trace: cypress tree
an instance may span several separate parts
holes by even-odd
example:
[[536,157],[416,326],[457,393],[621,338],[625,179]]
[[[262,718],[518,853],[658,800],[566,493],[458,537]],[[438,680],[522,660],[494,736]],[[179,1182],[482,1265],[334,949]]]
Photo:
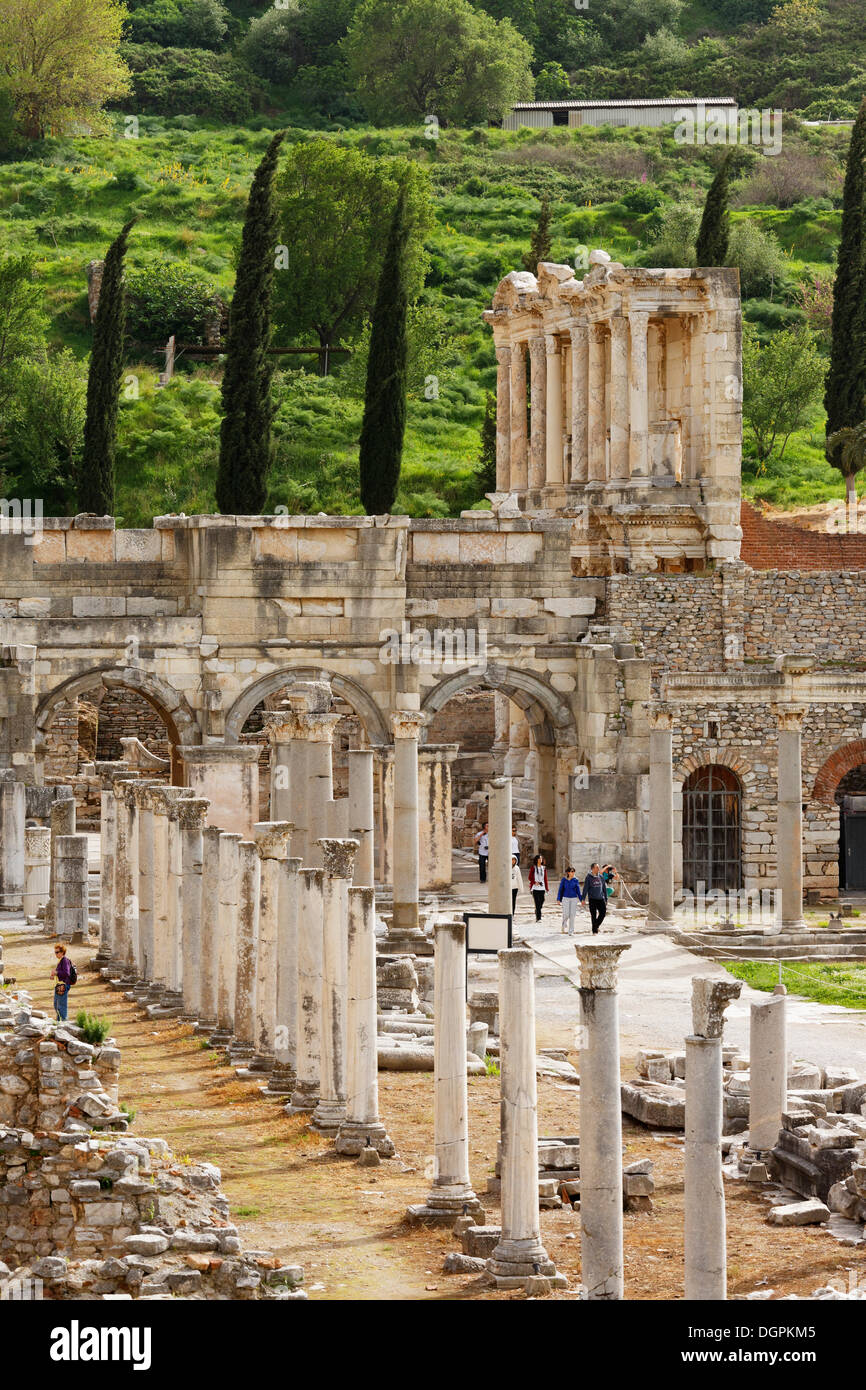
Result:
[[731,152],[727,152],[708,190],[696,243],[696,265],[700,267],[724,267],[728,249],[730,222],[728,207],[729,179]]
[[248,200],[228,332],[222,389],[223,420],[221,424],[219,465],[216,487],[217,506],[222,514],[259,514],[264,506],[271,455],[271,428],[273,409],[269,393],[273,368],[268,353],[271,336],[270,314],[278,220],[273,199],[273,181],[284,132],[276,133],[254,175]]
[[524,269],[536,275],[539,262],[550,260],[552,251],[552,241],[550,232],[551,216],[550,204],[548,198],[543,198],[537,224],[531,236],[530,249],[522,258]]
[[405,189],[400,189],[387,241],[372,319],[359,458],[361,500],[368,515],[389,513],[394,503],[399,483],[406,415],[407,367],[407,295],[405,257],[409,231],[407,220]]
[[[830,363],[825,385],[826,429],[828,438],[843,428],[856,426],[866,417],[866,310],[863,303],[866,292],[866,142],[866,98],[864,98],[854,125],[848,153],[843,195],[841,234],[834,288],[831,337]],[[838,440],[834,446],[826,446],[827,457],[832,464],[839,447]]]
[[497,413],[495,393],[486,392],[485,411],[480,434],[480,457],[477,472],[478,480],[484,494],[496,491],[496,455]]
[[124,261],[129,234],[134,223],[134,219],[125,225],[109,248],[105,259],[98,306],[94,322],[92,347],[89,367],[82,458],[78,479],[78,506],[81,511],[97,515],[113,515],[115,507],[115,468],[117,423],[122,375],[126,314],[123,279]]

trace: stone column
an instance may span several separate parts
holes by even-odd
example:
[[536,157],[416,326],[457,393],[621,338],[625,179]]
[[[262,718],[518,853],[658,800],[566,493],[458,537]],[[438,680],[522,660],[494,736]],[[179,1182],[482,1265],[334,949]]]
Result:
[[588,381],[589,363],[588,328],[586,323],[580,323],[570,328],[571,349],[572,403],[572,437],[570,482],[579,484],[587,482],[588,473]]
[[527,422],[526,378],[526,343],[512,343],[510,371],[510,401],[511,423],[510,462],[510,491],[520,493],[525,493],[528,483]]
[[112,935],[113,949],[112,958],[107,969],[108,975],[117,978],[124,974],[127,954],[129,898],[132,894],[129,855],[130,817],[126,790],[133,784],[135,778],[114,778],[116,832],[115,879],[113,896],[114,918]]
[[96,762],[95,767],[101,781],[100,824],[100,943],[95,960],[99,967],[107,966],[112,959],[114,924],[116,908],[115,904],[117,839],[117,801],[114,783],[115,777],[127,770],[124,762]]
[[580,965],[581,1032],[580,1083],[581,1276],[585,1300],[619,1300],[623,1298],[623,1228],[621,1087],[617,989],[618,958],[629,947],[606,942],[575,946]]
[[134,985],[137,980],[139,921],[139,794],[136,779],[122,783],[123,796],[126,808],[126,832],[125,863],[121,864],[122,879],[124,891],[122,897],[124,924],[121,961],[121,983],[127,986]]
[[246,744],[209,744],[198,746],[184,746],[180,748],[188,787],[196,798],[206,798],[209,802],[208,823],[218,825],[225,830],[249,836],[259,814],[258,801],[259,793],[258,770],[259,746]]
[[346,1013],[348,978],[348,896],[358,843],[354,840],[323,838],[321,844],[324,863],[320,1097],[311,1124],[321,1133],[335,1136],[346,1117],[347,1086],[346,1075]]
[[230,832],[221,832],[219,844],[219,942],[217,956],[216,1003],[217,1027],[211,1041],[216,1046],[226,1046],[230,1041],[233,1033],[235,994],[240,866],[239,849],[240,835]]
[[21,909],[24,887],[24,865],[26,809],[26,788],[23,782],[8,780],[0,780],[0,911],[16,911]]
[[182,876],[181,967],[181,983],[185,1017],[196,1020],[200,1017],[201,961],[203,946],[202,908],[203,902],[202,868],[203,864],[203,832],[210,803],[206,798],[193,797],[179,800],[177,804],[180,819]]
[[555,335],[545,335],[546,361],[546,485],[559,487],[563,481],[563,441],[564,435],[563,420],[562,357],[560,341]]
[[611,320],[611,361],[610,378],[611,400],[610,445],[610,476],[612,480],[626,480],[629,476],[629,398],[628,319],[616,315]]
[[[287,697],[296,718],[295,733],[304,746],[303,754],[298,756],[298,767],[303,760],[306,777],[306,814],[303,824],[303,856],[308,866],[321,867],[321,850],[319,840],[328,835],[331,804],[333,800],[332,748],[334,733],[341,716],[330,713],[332,693],[328,682],[295,682]],[[296,816],[304,811],[297,805],[301,796],[300,783],[292,798],[292,824],[296,823]],[[294,774],[295,764],[294,759],[290,768]]]
[[394,744],[386,746],[377,746],[374,751],[375,765],[378,770],[377,781],[374,785],[375,810],[374,852],[376,865],[376,878],[383,885],[393,884],[393,828]]
[[25,827],[25,869],[22,905],[25,916],[35,916],[40,906],[44,906],[48,900],[50,887],[51,839],[50,828],[38,826]]
[[286,1113],[315,1112],[320,1097],[323,924],[323,888],[324,874],[322,870],[302,868],[299,873],[298,978],[297,1082]]
[[260,860],[259,891],[259,925],[256,955],[256,998],[255,1053],[249,1068],[255,1071],[270,1071],[274,1064],[277,1017],[277,974],[281,868],[287,857],[292,825],[288,822],[257,823],[254,829],[256,849]]
[[803,907],[803,794],[801,748],[801,731],[805,707],[777,707],[778,739],[778,808],[776,853],[778,889],[781,901],[781,926],[783,930],[804,930]]
[[149,790],[153,812],[153,929],[154,933],[153,952],[154,960],[150,996],[154,1003],[153,1017],[173,1016],[180,1012],[182,1000],[179,988],[180,975],[178,961],[182,915],[180,904],[182,873],[180,833],[177,804],[182,799],[188,799],[188,790],[179,787],[155,786]]
[[357,1155],[366,1147],[374,1147],[383,1157],[392,1157],[396,1149],[379,1116],[378,1089],[376,956],[374,891],[371,886],[350,887],[348,894],[348,991],[346,1024],[347,1032],[347,1096],[346,1117],[340,1127],[335,1143],[337,1153]]
[[152,783],[140,782],[133,789],[137,807],[139,872],[138,877],[138,932],[136,944],[136,970],[139,983],[145,985],[153,980],[154,915],[154,822],[152,791]]
[[208,826],[203,831],[202,875],[201,952],[200,956],[197,1031],[212,1034],[217,1027],[217,987],[221,932],[221,842],[223,833],[218,827]]
[[466,928],[462,919],[438,923],[434,927],[434,1171],[433,1182],[425,1204],[407,1208],[407,1220],[450,1225],[462,1214],[483,1215],[483,1209],[472,1187],[469,1173],[466,1032]]
[[256,1033],[256,962],[259,909],[259,879],[260,863],[255,843],[241,840],[238,845],[239,863],[239,897],[236,944],[235,1000],[233,1034],[230,1054],[232,1062],[251,1058],[255,1049]]
[[497,368],[496,405],[496,491],[506,493],[511,490],[511,361],[512,355],[510,346],[501,345],[496,347]]
[[452,860],[453,844],[452,821],[452,785],[451,766],[459,752],[459,744],[427,744],[419,746],[419,885],[423,891],[443,891],[449,889],[452,881]]
[[87,835],[59,835],[54,840],[55,856],[55,933],[63,940],[75,943],[86,943],[88,935],[88,844]]
[[[51,805],[49,815],[52,848],[51,855],[50,875],[51,879],[49,898],[46,908],[45,926],[51,930],[55,919],[56,842],[59,837],[74,835],[76,831],[76,806],[74,795],[54,801]],[[22,854],[21,863],[21,882],[23,891],[23,826],[22,824],[21,845]],[[132,891],[137,892],[137,884]]]
[[419,815],[418,740],[426,718],[418,711],[401,710],[391,716],[394,741],[393,875],[393,911],[391,929],[402,938],[422,937],[418,915],[419,893]]
[[722,1040],[725,1007],[741,993],[742,982],[695,977],[692,982],[693,1035],[686,1038],[684,1186],[685,1202],[685,1299],[691,1301],[722,1301],[726,1299],[726,1221],[721,1149],[723,1126],[723,1081]]
[[687,341],[689,358],[689,477],[696,479],[704,475],[704,411],[705,385],[704,352],[706,337],[706,319],[703,314],[697,313],[690,316]]
[[649,707],[650,732],[649,815],[649,888],[648,921],[666,924],[672,923],[674,911],[674,802],[672,744],[673,711],[668,706],[654,705]]
[[488,912],[498,914],[511,914],[511,877],[512,787],[510,778],[494,778],[489,784],[488,816],[489,826],[488,897]]
[[649,476],[648,435],[647,329],[650,315],[644,311],[630,310],[628,316],[630,336],[629,383],[629,470],[631,477],[643,478]]
[[752,1004],[750,1014],[749,1148],[761,1154],[775,1147],[782,1127],[782,1112],[787,1109],[787,1063],[786,990],[784,985],[777,985],[771,998]]
[[588,479],[592,481],[604,481],[606,477],[606,400],[605,383],[606,353],[605,349],[606,329],[603,322],[593,322],[588,327]]
[[276,979],[276,1026],[273,1067],[264,1093],[288,1099],[297,1085],[297,1066],[299,958],[299,874],[302,862],[298,857],[278,860],[280,879],[279,884]]
[[263,720],[270,746],[270,815],[273,822],[291,820],[293,797],[298,796],[299,784],[292,785],[292,744],[297,735],[296,717],[291,710],[265,711]]
[[545,482],[546,452],[547,376],[545,338],[541,334],[529,340],[530,370],[530,440],[528,486],[531,491],[542,488]]
[[348,751],[348,829],[349,837],[356,839],[359,846],[354,865],[354,881],[357,886],[374,887],[374,804],[373,749],[360,749]]
[[182,788],[164,788],[164,793],[171,792],[176,794],[166,798],[168,867],[165,942],[165,989],[163,993],[163,1005],[177,1014],[183,1012],[182,973],[182,940],[184,915],[183,902],[184,876],[182,833],[179,808],[182,801],[190,799]]
[[486,1266],[492,1282],[499,1288],[522,1288],[530,1276],[544,1275],[564,1287],[566,1280],[557,1276],[555,1267],[541,1241],[538,1192],[538,1147],[534,959],[531,948],[519,947],[499,952],[501,1167],[501,1236]]
[[167,935],[168,867],[168,825],[166,813],[166,799],[163,795],[164,788],[155,786],[150,789],[150,797],[153,832],[153,852],[152,859],[153,881],[152,922],[152,961],[150,976],[149,1003],[154,1005],[160,1002],[165,986]]

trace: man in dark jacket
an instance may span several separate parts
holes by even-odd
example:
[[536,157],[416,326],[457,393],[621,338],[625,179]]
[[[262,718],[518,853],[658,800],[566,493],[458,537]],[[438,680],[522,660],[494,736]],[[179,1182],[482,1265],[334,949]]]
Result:
[[586,876],[583,888],[583,900],[588,903],[591,919],[592,933],[597,934],[606,914],[607,906],[607,884],[604,877],[600,872],[599,863],[592,863],[590,872]]

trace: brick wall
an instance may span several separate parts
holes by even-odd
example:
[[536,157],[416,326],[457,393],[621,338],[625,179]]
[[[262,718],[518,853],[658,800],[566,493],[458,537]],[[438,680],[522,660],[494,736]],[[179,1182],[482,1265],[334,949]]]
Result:
[[866,535],[829,535],[804,529],[791,524],[768,520],[744,500],[741,505],[741,525],[743,532],[740,558],[754,569],[839,570],[866,569]]

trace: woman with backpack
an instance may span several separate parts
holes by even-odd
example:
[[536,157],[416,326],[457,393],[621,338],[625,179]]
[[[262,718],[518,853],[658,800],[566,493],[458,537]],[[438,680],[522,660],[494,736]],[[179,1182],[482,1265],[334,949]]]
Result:
[[529,877],[529,885],[535,904],[535,921],[540,922],[545,897],[549,889],[548,875],[543,854],[537,854],[532,861]]
[[77,970],[66,954],[67,948],[64,943],[56,943],[55,948],[56,964],[51,973],[51,977],[56,977],[56,983],[54,993],[54,1001],[55,1013],[57,1021],[67,1021],[68,1011],[68,996],[69,990],[77,981]]

